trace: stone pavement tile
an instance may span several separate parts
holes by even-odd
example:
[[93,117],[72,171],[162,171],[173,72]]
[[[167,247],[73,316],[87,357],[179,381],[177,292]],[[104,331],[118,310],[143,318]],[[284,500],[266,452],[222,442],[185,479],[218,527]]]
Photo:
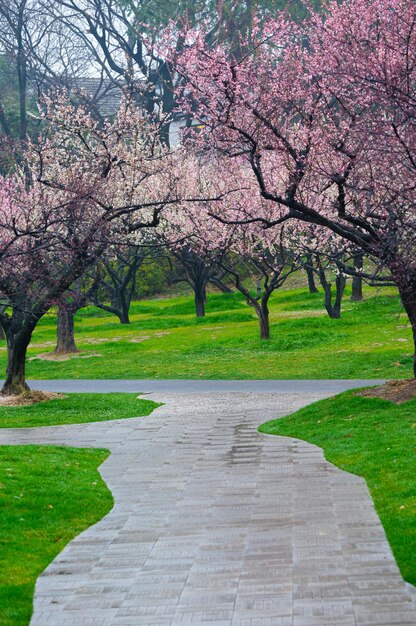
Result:
[[352,599],[347,595],[342,598],[302,598],[304,599],[294,598],[293,604],[294,611],[294,616],[308,616],[312,617],[316,616],[328,618],[337,618],[349,616],[354,614]]
[[137,585],[143,585],[162,586],[167,588],[172,585],[176,585],[185,584],[188,577],[188,572],[175,573],[167,572],[149,573],[141,570],[136,572],[136,576],[131,583],[130,588],[133,588]]
[[[37,599],[37,604],[39,608],[42,608],[42,610],[48,610],[52,611],[56,605],[62,605],[67,602],[67,595],[59,595],[53,592],[44,597],[40,595]],[[61,606],[56,608],[61,612]]]
[[292,617],[281,617],[277,616],[265,617],[258,617],[254,618],[242,617],[238,615],[235,615],[232,622],[232,626],[293,626]]
[[363,575],[348,575],[348,583],[352,593],[357,598],[373,593],[385,594],[394,593],[403,594],[403,586],[397,578],[386,577],[382,575],[375,576],[374,574],[370,577]]
[[196,575],[191,571],[187,581],[187,590],[197,593],[198,592],[206,592],[207,588],[211,592],[215,592],[219,590],[226,592],[236,591],[239,586],[239,581],[238,577],[231,578],[227,577],[214,575],[212,576],[202,576]]
[[101,595],[103,594],[96,595],[90,594],[86,602],[83,601],[83,596],[79,595],[71,601],[64,601],[64,607],[65,611],[74,611],[84,613],[86,607],[90,610],[94,610],[107,612],[110,609],[118,609],[125,601],[125,595],[119,595],[118,597],[112,594],[108,597]]
[[366,593],[354,594],[354,606],[358,608],[371,607],[377,606],[379,604],[389,605],[391,607],[396,606],[399,610],[402,608],[411,608],[412,600],[408,593],[403,590],[399,590],[391,591],[374,589],[372,590],[368,590]]
[[65,610],[64,614],[57,616],[56,613],[46,611],[40,611],[33,615],[31,623],[36,626],[64,626],[111,626],[113,620],[115,619],[116,613],[115,609],[109,610],[95,610],[91,612],[87,610],[83,610],[82,615],[78,615],[78,612]]
[[242,597],[247,596],[279,595],[284,594],[293,594],[293,583],[290,581],[282,581],[278,582],[268,578],[263,578],[265,579],[255,581],[251,580],[245,581],[240,579],[238,587],[239,589],[239,593]]
[[287,593],[273,594],[238,594],[235,604],[235,613],[254,617],[268,617],[272,615],[281,617],[292,615],[293,607],[293,598],[291,593]]
[[178,608],[175,613],[172,620],[172,626],[183,625],[191,625],[206,624],[211,626],[215,623],[219,623],[231,625],[233,613],[233,608],[220,608],[210,607],[209,609],[197,610],[192,607],[185,607],[183,608]]
[[132,606],[123,604],[117,612],[117,617],[121,617],[128,618],[135,617],[137,623],[146,622],[150,619],[156,618],[165,620],[172,619],[176,609],[176,605],[174,604],[163,605],[163,604],[154,603],[144,606],[136,604]]
[[374,624],[380,625],[389,624],[394,624],[398,626],[405,626],[409,625],[416,626],[414,611],[409,601],[399,605],[386,603],[377,598],[376,600],[366,606],[358,605],[354,602],[354,610],[356,617],[358,623],[367,626]]
[[233,609],[235,603],[236,593],[231,590],[225,591],[218,591],[214,592],[207,588],[199,590],[195,590],[194,588],[189,588],[188,588],[187,584],[180,597],[180,606],[184,608],[191,607],[202,607],[224,609]]
[[295,585],[293,595],[295,600],[301,600],[318,601],[318,602],[330,600],[343,599],[349,596],[349,589],[346,577],[336,581],[332,581],[326,584],[319,581],[312,581],[305,584]]
[[150,617],[142,618],[138,621],[137,615],[117,615],[113,619],[110,626],[171,626],[171,621],[172,621],[170,617]]
[[176,607],[182,590],[171,590],[160,592],[157,595],[150,593],[147,590],[143,592],[131,593],[124,597],[122,604],[123,609],[140,607],[141,610],[152,610],[156,607],[159,609],[165,609],[169,611],[172,607]]
[[350,615],[346,616],[336,616],[338,617],[330,616],[294,616],[293,621],[293,626],[358,626],[354,616]]

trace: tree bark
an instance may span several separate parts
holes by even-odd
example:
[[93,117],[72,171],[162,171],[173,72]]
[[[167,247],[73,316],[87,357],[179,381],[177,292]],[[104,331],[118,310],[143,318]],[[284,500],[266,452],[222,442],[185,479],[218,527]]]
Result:
[[309,292],[312,294],[318,292],[318,288],[316,287],[314,274],[313,267],[312,254],[308,253],[306,256],[305,270],[307,275]]
[[206,282],[202,281],[195,284],[194,289],[194,295],[195,305],[196,317],[200,318],[205,316],[206,291]]
[[129,313],[130,303],[127,303],[126,299],[123,294],[121,295],[120,296],[120,308],[121,314],[119,317],[121,325],[122,324],[130,324]]
[[75,341],[74,318],[74,311],[67,307],[59,305],[57,315],[57,344],[53,354],[65,354],[78,353],[79,351],[76,345]]
[[[354,276],[352,280],[352,290],[351,301],[363,301],[363,282],[362,278],[358,276]],[[363,269],[363,253],[355,253],[353,257],[353,261],[355,269]]]
[[268,302],[269,296],[266,295],[262,297],[261,303],[257,303],[254,307],[259,320],[260,328],[260,337],[262,340],[266,340],[270,338],[270,328],[269,315]]
[[336,294],[334,306],[333,308],[337,319],[341,317],[341,308],[342,300],[346,285],[346,278],[343,274],[338,274],[336,278]]
[[203,261],[196,256],[192,256],[190,261],[185,264],[189,284],[192,286],[194,292],[194,296],[196,317],[200,318],[205,316],[205,306],[207,298],[206,289],[209,279],[209,272]]
[[332,304],[332,284],[327,281],[323,267],[319,266],[319,276],[321,284],[324,290],[324,305],[330,318],[335,319],[339,319],[341,316],[341,309],[342,299],[346,284],[346,277],[340,273],[336,276],[336,291],[334,304]]
[[414,348],[413,359],[413,375],[416,380],[416,275],[413,281],[409,280],[405,285],[401,285],[400,276],[397,283],[401,300],[409,319],[412,330]]
[[19,395],[24,392],[29,390],[25,377],[26,354],[28,346],[30,342],[34,326],[28,324],[20,323],[16,324],[13,318],[9,322],[7,328],[7,345],[8,359],[6,375],[6,379],[1,392],[4,395]]
[[110,305],[106,305],[101,303],[95,299],[94,299],[93,303],[96,307],[113,314],[117,316],[121,324],[130,324],[129,313],[129,307],[124,311],[122,307],[118,308],[117,306]]
[[119,319],[121,324],[125,325],[130,324],[129,314],[127,310],[127,312],[122,310],[121,309],[118,315],[117,315]]
[[233,293],[233,290],[227,285],[223,283],[220,279],[213,277],[211,277],[209,281],[209,282],[215,286],[223,293],[229,294]]

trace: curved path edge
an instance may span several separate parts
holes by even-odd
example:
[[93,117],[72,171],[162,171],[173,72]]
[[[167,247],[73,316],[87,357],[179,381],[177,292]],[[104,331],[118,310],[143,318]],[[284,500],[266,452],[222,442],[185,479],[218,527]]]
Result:
[[334,395],[350,389],[381,384],[386,381],[381,379],[329,379],[307,380],[286,380],[282,379],[264,380],[226,380],[204,379],[195,380],[183,379],[160,379],[156,380],[146,379],[81,379],[73,380],[34,380],[28,381],[30,388],[58,392],[92,392],[97,393],[112,392],[171,393],[271,393],[317,394]]

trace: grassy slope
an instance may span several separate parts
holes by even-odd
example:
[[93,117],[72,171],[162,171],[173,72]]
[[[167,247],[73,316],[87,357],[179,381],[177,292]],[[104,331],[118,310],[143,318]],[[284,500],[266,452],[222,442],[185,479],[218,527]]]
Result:
[[314,404],[286,417],[260,426],[261,432],[298,438],[323,448],[326,458],[340,468],[365,478],[367,482],[377,510],[404,578],[416,585],[416,399],[398,406],[384,400],[357,397],[351,391]]
[[[253,311],[238,294],[209,294],[206,318],[197,320],[194,315],[192,298],[187,296],[135,303],[132,308],[132,325],[121,326],[115,317],[92,308],[83,310],[76,318],[77,343],[89,358],[78,358],[63,362],[28,360],[28,376],[35,378],[195,378],[243,379],[258,378],[403,378],[411,376],[411,334],[398,297],[390,289],[375,297],[374,290],[369,289],[364,303],[351,303],[346,296],[342,320],[330,320],[322,308],[322,293],[310,297],[305,289],[275,292],[271,304],[272,340],[264,342],[258,338],[258,324]],[[29,357],[53,350],[55,338],[55,317],[50,315],[43,319],[34,335]],[[5,368],[5,349],[3,345],[0,350],[0,368]]]
[[83,393],[74,393],[62,398],[27,406],[0,406],[0,428],[13,428],[85,423],[145,416],[150,414],[159,405],[151,401],[137,398],[137,394],[121,393],[105,394]]
[[29,621],[32,610],[32,599],[36,578],[72,538],[100,519],[112,508],[113,498],[96,469],[108,455],[106,450],[94,450],[31,446],[8,446],[0,448],[0,505],[2,513],[0,519],[0,625],[5,626],[25,626]]

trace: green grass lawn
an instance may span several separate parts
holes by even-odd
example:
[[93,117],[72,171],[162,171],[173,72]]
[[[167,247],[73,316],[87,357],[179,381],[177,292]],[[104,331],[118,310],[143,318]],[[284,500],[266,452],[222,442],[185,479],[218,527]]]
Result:
[[96,394],[92,393],[71,393],[64,397],[26,406],[0,406],[0,428],[14,428],[86,423],[145,416],[149,415],[159,405],[149,400],[138,399],[137,394],[123,393]]
[[[80,378],[187,378],[230,379],[375,378],[411,378],[412,348],[411,332],[399,299],[392,288],[378,291],[367,288],[365,302],[352,304],[345,296],[343,316],[340,320],[330,320],[324,309],[322,292],[312,296],[304,288],[276,291],[271,300],[271,340],[262,342],[258,337],[258,323],[254,313],[239,294],[209,294],[206,318],[195,319],[192,297],[188,296],[138,302],[132,305],[132,324],[120,325],[116,317],[91,307],[83,310],[76,316],[76,334],[78,346],[84,353],[79,357],[62,362],[40,360],[37,355],[52,351],[55,343],[55,316],[49,315],[42,320],[35,332],[29,352],[27,376],[35,379]],[[0,347],[0,365],[4,370],[6,353],[4,343]]]
[[355,396],[353,392],[348,392],[335,397],[315,403],[289,416],[263,424],[259,430],[265,433],[293,437],[315,444],[323,449],[327,460],[344,470],[363,477],[367,482],[378,513],[403,576],[409,583],[416,584],[416,399],[400,405],[395,405],[385,400]]
[[2,512],[0,518],[0,626],[27,626],[31,617],[34,586],[37,577],[72,538],[99,520],[110,511],[113,505],[112,495],[99,475],[97,468],[108,457],[108,451],[54,447],[26,446],[6,446],[0,448],[0,503]]

